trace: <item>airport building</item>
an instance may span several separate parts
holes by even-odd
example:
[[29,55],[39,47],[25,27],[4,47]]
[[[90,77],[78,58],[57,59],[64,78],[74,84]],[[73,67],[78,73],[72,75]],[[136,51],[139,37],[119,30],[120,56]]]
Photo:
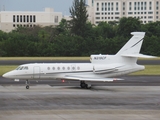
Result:
[[9,32],[14,29],[18,27],[19,26],[28,27],[32,27],[36,25],[44,26],[48,26],[52,25],[53,26],[58,25],[61,20],[63,17],[62,13],[60,12],[53,12],[55,11],[51,8],[45,8],[45,10],[41,12],[37,12],[29,11],[31,12],[23,11],[0,11],[0,30],[4,31],[5,32]]
[[[160,21],[160,1],[158,0],[109,0],[88,0],[88,4],[87,9],[89,16],[89,21],[93,24],[97,25],[99,23],[103,21],[109,22],[110,21],[116,21],[118,22],[120,18],[125,17],[132,17],[139,18],[144,24],[146,23]],[[32,11],[29,12],[25,11],[0,11],[0,30],[4,31],[5,32],[9,32],[19,26],[30,27],[32,27],[36,25],[45,26],[54,26],[58,25],[62,18],[69,20],[72,19],[68,16],[63,16],[61,12],[56,12],[51,8],[45,8],[45,10],[43,11],[38,12]]]
[[160,21],[160,0],[88,0],[88,8],[89,19],[93,25],[94,23],[96,26],[99,22],[104,21],[108,22],[111,21],[119,21],[120,18],[125,17],[132,17],[139,18],[144,24],[146,23]]

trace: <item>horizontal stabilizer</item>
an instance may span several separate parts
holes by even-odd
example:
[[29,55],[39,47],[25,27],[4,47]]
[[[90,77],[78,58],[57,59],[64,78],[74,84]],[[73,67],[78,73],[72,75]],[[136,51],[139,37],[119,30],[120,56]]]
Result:
[[139,58],[137,57],[142,58],[157,58],[154,56],[147,55],[139,54],[123,54],[120,56],[127,57],[136,57]]
[[81,77],[71,76],[67,76],[64,78],[63,79],[73,80],[86,81],[100,82],[110,82],[118,80],[122,80],[124,79],[116,78],[87,78]]

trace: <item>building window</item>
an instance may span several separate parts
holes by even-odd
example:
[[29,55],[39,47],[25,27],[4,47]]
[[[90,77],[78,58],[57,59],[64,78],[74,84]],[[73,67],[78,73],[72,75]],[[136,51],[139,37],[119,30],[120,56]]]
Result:
[[102,3],[102,11],[104,11],[104,3]]
[[149,2],[149,10],[152,10],[152,2]]
[[36,22],[36,16],[34,14],[33,18],[33,22]]
[[119,19],[119,17],[115,17],[115,19]]
[[19,15],[17,15],[17,22],[19,22]]
[[105,11],[107,11],[107,3],[105,3]]
[[15,27],[15,24],[13,24],[13,27]]
[[110,11],[110,3],[108,3],[108,11]]
[[99,3],[97,3],[97,11],[99,11]]
[[158,14],[158,12],[155,13]]
[[13,22],[15,22],[15,15],[13,15]]
[[26,22],[26,16],[24,14],[23,18],[23,22]]
[[27,22],[29,22],[29,16],[27,14]]
[[55,16],[55,23],[58,23],[58,16]]
[[133,3],[129,2],[129,10],[132,10],[132,4]]
[[96,17],[96,19],[100,19],[100,17]]
[[119,15],[119,12],[115,12],[115,15]]
[[20,22],[22,22],[22,15],[20,15]]
[[96,15],[100,15],[101,14],[97,12]]
[[156,4],[156,8],[158,11],[159,7],[159,2],[157,0]]
[[156,16],[156,20],[157,19],[160,17]]
[[128,14],[134,14],[132,12],[128,12]]
[[148,14],[153,14],[153,12],[148,12]]
[[32,16],[30,16],[30,22],[32,22]]
[[154,17],[152,16],[148,16],[149,19],[152,19]]
[[111,9],[113,12],[113,7],[114,3],[112,1],[111,5]]

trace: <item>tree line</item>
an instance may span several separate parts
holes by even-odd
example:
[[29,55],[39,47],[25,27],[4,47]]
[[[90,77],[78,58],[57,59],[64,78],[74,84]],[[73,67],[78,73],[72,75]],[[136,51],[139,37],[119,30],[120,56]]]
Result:
[[87,21],[88,16],[85,7],[84,0],[75,0],[72,7],[70,8],[70,12],[72,17],[72,21],[67,21],[63,18],[58,26],[49,26],[45,27],[37,26],[30,28],[23,27],[19,27],[12,31],[7,33],[0,31],[0,56],[88,56],[92,54],[115,54],[131,37],[131,32],[140,31],[146,32],[145,38],[142,46],[141,53],[146,54],[154,55],[156,56],[160,56],[160,21],[144,24],[137,18],[133,18],[131,17],[127,18],[125,17],[120,19],[118,23],[114,21],[106,22],[101,22],[96,26]]

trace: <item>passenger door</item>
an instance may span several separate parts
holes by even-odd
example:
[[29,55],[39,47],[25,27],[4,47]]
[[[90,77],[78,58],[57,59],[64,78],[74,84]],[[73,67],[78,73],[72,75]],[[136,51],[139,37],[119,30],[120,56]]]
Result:
[[39,79],[40,77],[40,67],[39,66],[35,66],[33,69],[33,78],[35,79]]

